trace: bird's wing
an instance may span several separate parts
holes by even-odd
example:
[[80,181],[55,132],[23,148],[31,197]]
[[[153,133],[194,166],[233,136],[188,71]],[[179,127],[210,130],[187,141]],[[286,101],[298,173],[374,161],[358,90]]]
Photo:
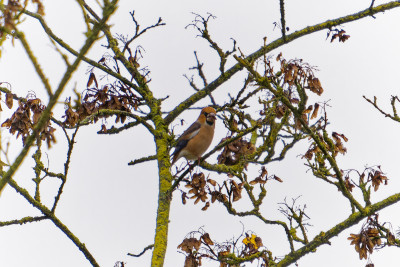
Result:
[[189,140],[191,139],[199,133],[201,126],[201,124],[197,121],[196,121],[179,137],[178,142],[183,139],[185,140]]
[[177,141],[177,146],[176,144],[175,149],[172,155],[173,155],[177,156],[182,149],[185,148],[190,139],[191,139],[199,133],[201,126],[201,124],[200,123],[196,121],[181,135]]

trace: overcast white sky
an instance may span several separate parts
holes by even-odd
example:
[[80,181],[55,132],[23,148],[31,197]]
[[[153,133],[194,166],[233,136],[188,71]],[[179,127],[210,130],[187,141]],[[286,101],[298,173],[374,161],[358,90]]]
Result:
[[[301,58],[320,70],[317,74],[326,92],[317,101],[330,100],[329,118],[331,123],[330,130],[345,134],[350,139],[346,146],[349,152],[339,160],[342,169],[362,169],[366,166],[380,165],[389,178],[389,184],[372,196],[375,201],[400,191],[398,155],[400,126],[379,114],[361,97],[377,95],[383,107],[388,107],[389,97],[399,93],[398,85],[400,54],[400,8],[343,26],[351,38],[345,43],[331,43],[325,39],[326,31],[308,36],[273,51],[272,56],[282,52],[286,58]],[[115,136],[97,136],[100,124],[80,130],[72,159],[69,178],[56,214],[88,248],[101,266],[114,266],[115,261],[124,261],[129,266],[149,266],[151,252],[138,259],[126,256],[127,252],[138,253],[146,246],[153,243],[158,183],[156,163],[152,162],[129,168],[126,163],[136,158],[153,154],[154,147],[152,137],[142,128],[132,129]],[[119,9],[112,19],[114,33],[131,34],[134,28],[128,12],[134,10],[141,25],[151,25],[161,16],[167,25],[147,33],[137,42],[146,50],[141,65],[147,65],[151,71],[152,81],[150,85],[156,96],[171,96],[164,104],[165,111],[193,93],[182,74],[190,74],[188,68],[194,65],[194,49],[205,64],[205,71],[209,81],[218,76],[218,57],[193,29],[184,29],[194,18],[191,12],[205,15],[209,12],[218,17],[210,23],[210,33],[224,49],[230,49],[233,37],[244,53],[250,54],[260,47],[266,35],[269,42],[280,36],[280,31],[274,28],[273,23],[279,21],[279,1],[226,1],[135,1],[121,0]],[[270,173],[274,173],[283,179],[283,183],[270,183],[262,211],[278,219],[277,203],[300,196],[299,203],[306,204],[310,219],[309,237],[328,229],[347,217],[350,207],[335,189],[313,178],[298,155],[306,151],[307,143],[303,143],[288,155],[288,160],[267,167]],[[253,218],[236,218],[228,215],[220,205],[213,205],[205,212],[189,203],[183,207],[177,193],[171,208],[169,242],[165,267],[183,266],[184,258],[176,249],[187,233],[202,227],[219,243],[241,233],[243,223],[246,230],[252,230],[262,237],[264,245],[277,256],[284,255],[288,248],[282,229],[264,225]],[[80,251],[49,220],[22,226],[0,227],[0,266],[91,266]],[[345,1],[286,0],[286,20],[291,32],[304,27],[365,9],[370,5],[370,0]],[[38,97],[46,96],[42,86],[20,45],[17,41],[13,48],[9,42],[4,48],[0,62],[0,81],[10,83],[14,92],[23,97],[33,90]],[[46,20],[56,34],[77,50],[81,45],[85,28],[76,1],[52,1],[46,0]],[[332,240],[332,246],[326,245],[297,262],[302,267],[327,266],[366,266],[345,238],[361,229],[359,225]],[[54,50],[37,22],[28,18],[22,26],[53,87],[57,85],[65,69],[64,63]],[[11,188],[7,186],[0,199],[0,222],[39,214]],[[59,128],[58,143],[48,152],[49,166],[55,172],[62,170],[66,148]],[[373,253],[371,260],[378,266],[398,267],[398,249],[387,248]],[[33,190],[33,173],[28,157],[14,178],[21,185]],[[87,64],[82,64],[73,77],[62,100],[70,94],[75,85],[79,91],[85,90]],[[399,204],[380,213],[380,221],[392,221],[394,231],[400,226]],[[215,96],[222,104],[229,90],[240,88],[243,76],[239,76],[228,83]],[[49,180],[43,186],[42,197],[45,203],[52,203],[58,182]],[[180,116],[188,124],[175,127],[175,132],[180,133],[198,116],[197,111],[189,111]],[[20,142],[3,130],[3,141],[10,140],[14,147],[9,156],[12,160],[20,151]],[[227,133],[219,120],[213,146]],[[105,51],[98,45],[88,55],[97,61]],[[60,104],[55,115],[60,118],[64,106]],[[203,267],[216,265],[203,260]],[[0,116],[3,123],[7,116],[6,112]]]

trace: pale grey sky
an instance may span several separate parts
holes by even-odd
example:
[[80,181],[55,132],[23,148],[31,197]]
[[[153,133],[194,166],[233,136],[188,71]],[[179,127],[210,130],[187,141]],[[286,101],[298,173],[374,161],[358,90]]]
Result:
[[[345,134],[350,140],[345,144],[349,152],[339,160],[342,169],[362,169],[366,166],[381,165],[390,182],[373,195],[373,201],[400,191],[398,156],[400,125],[386,119],[361,97],[377,95],[382,106],[388,108],[390,96],[399,93],[397,64],[400,60],[400,8],[378,15],[348,24],[343,27],[351,37],[346,43],[329,42],[324,31],[297,40],[272,52],[274,56],[282,52],[286,58],[301,58],[320,70],[317,74],[326,92],[314,101],[329,101],[330,130]],[[114,266],[115,261],[124,261],[129,266],[149,266],[151,253],[147,253],[139,259],[126,256],[127,252],[138,253],[146,246],[153,243],[158,183],[156,164],[152,162],[132,167],[127,166],[128,162],[136,158],[153,154],[153,140],[143,128],[132,129],[115,136],[96,136],[100,124],[80,129],[72,159],[69,177],[56,214],[87,246],[101,266]],[[133,28],[129,13],[134,9],[141,26],[152,24],[161,16],[167,25],[148,32],[138,42],[145,50],[141,65],[147,65],[151,71],[152,81],[150,85],[156,96],[171,96],[164,104],[167,110],[193,93],[182,74],[190,74],[188,68],[195,64],[193,50],[197,51],[210,81],[218,75],[218,57],[205,41],[197,37],[194,29],[184,29],[194,18],[191,12],[205,15],[209,12],[218,17],[210,23],[210,34],[226,49],[230,49],[233,37],[244,53],[250,54],[260,47],[265,36],[271,41],[280,37],[280,31],[274,28],[273,22],[279,21],[279,1],[175,1],[133,1],[121,0],[119,9],[112,19],[114,33],[132,34]],[[261,210],[279,219],[277,202],[300,196],[299,203],[306,204],[312,226],[308,229],[310,237],[335,225],[348,216],[349,206],[335,189],[313,178],[299,155],[305,152],[307,141],[288,154],[288,159],[267,167],[270,173],[274,173],[283,179],[284,183],[272,183],[267,187],[268,195]],[[244,223],[246,230],[252,230],[262,237],[264,245],[277,256],[284,255],[289,249],[282,229],[264,225],[254,218],[235,218],[227,214],[220,204],[213,205],[205,212],[201,210],[201,205],[181,204],[180,196],[176,193],[171,210],[169,241],[165,267],[183,266],[184,256],[176,250],[187,233],[202,227],[218,242],[240,235]],[[50,222],[45,221],[26,225],[0,228],[0,266],[91,266],[80,251]],[[348,1],[286,0],[287,25],[291,31],[367,8],[371,1]],[[9,42],[5,47],[0,62],[0,81],[10,83],[13,91],[23,97],[33,90],[39,98],[46,95],[18,41],[13,48]],[[76,1],[45,1],[47,22],[60,37],[77,49],[82,44],[84,27]],[[350,233],[358,233],[361,224],[332,239],[332,245],[321,246],[315,253],[306,256],[297,263],[302,267],[365,266],[366,261],[361,261],[347,239]],[[37,21],[29,19],[22,26],[53,86],[58,82],[66,67],[45,36]],[[0,197],[0,222],[39,214],[9,186]],[[58,142],[48,153],[50,167],[56,171],[62,170],[66,148],[63,144],[64,137],[58,128]],[[398,267],[398,249],[387,248],[373,253],[371,258],[376,266]],[[87,64],[82,64],[70,83],[62,100],[70,94],[76,83],[77,90],[84,91],[87,80]],[[18,183],[33,190],[32,173],[29,156],[14,178]],[[400,226],[399,204],[380,213],[380,221],[392,221],[394,231]],[[243,76],[239,76],[227,83],[216,96],[220,103],[224,101],[227,90],[240,88]],[[58,184],[50,179],[44,186],[42,196],[45,203],[51,203]],[[176,133],[181,133],[197,116],[197,111],[189,111],[181,115],[188,124],[174,128]],[[215,137],[212,145],[216,145],[227,132],[219,120]],[[97,61],[105,51],[97,45],[88,55]],[[2,137],[16,145],[21,143],[4,130]],[[19,152],[20,146],[9,152],[12,160]],[[203,260],[203,266],[215,266],[215,263]],[[1,116],[2,123],[9,114],[6,110]],[[63,105],[59,105],[57,115],[60,119]],[[377,6],[385,1],[376,1]]]

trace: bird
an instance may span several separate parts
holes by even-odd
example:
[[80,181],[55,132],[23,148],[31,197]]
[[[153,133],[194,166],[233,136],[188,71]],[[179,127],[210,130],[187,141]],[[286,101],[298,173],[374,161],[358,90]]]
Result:
[[199,160],[203,153],[207,150],[211,143],[213,138],[214,134],[216,115],[216,110],[209,106],[202,109],[200,114],[197,120],[178,138],[176,146],[174,151],[172,154],[172,161],[171,166],[179,159],[182,157],[186,158],[188,160]]

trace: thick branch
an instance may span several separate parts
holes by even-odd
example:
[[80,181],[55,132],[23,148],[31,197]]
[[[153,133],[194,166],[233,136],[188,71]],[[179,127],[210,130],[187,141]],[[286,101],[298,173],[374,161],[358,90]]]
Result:
[[[400,2],[396,1],[394,1],[377,6],[373,8],[368,8],[360,12],[335,19],[304,28],[304,29],[291,33],[293,34],[286,35],[286,42],[282,37],[265,46],[263,46],[257,51],[246,57],[246,60],[250,62],[255,60],[277,48],[283,45],[306,35],[336,26],[361,19],[388,10],[398,7],[400,7]],[[170,112],[165,118],[166,123],[169,124],[180,114],[195,103],[207,96],[243,68],[238,62],[232,67],[218,77],[207,86],[195,93],[185,100],[177,107]]]
[[280,6],[281,22],[281,27],[282,37],[285,42],[286,42],[286,28],[285,13],[284,0],[280,0]]
[[333,227],[326,232],[322,232],[317,236],[309,243],[301,248],[289,254],[282,259],[276,266],[280,267],[288,266],[307,254],[315,251],[315,249],[324,244],[327,244],[330,239],[335,236],[341,233],[341,232],[358,223],[363,219],[383,209],[400,201],[400,193],[392,195],[384,200],[367,207],[361,212],[357,212],[350,215],[347,219]]

